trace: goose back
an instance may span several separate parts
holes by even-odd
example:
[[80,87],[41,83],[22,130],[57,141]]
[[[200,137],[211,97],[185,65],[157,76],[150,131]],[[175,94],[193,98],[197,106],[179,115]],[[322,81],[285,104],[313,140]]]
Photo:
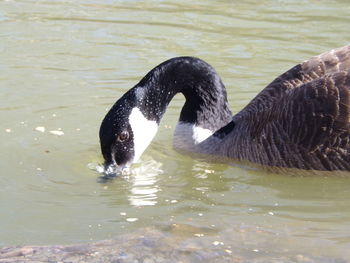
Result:
[[227,134],[215,149],[218,153],[241,160],[246,160],[264,165],[284,167],[291,167],[305,169],[330,170],[350,170],[349,118],[350,114],[350,45],[318,55],[294,67],[277,78],[263,90],[241,111],[233,117],[234,128]]

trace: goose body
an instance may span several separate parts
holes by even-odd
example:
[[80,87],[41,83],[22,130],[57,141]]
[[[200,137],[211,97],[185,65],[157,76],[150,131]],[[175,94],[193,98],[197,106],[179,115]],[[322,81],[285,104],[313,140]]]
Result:
[[350,45],[321,54],[295,66],[277,78],[265,88],[244,108],[233,117],[228,104],[225,87],[215,70],[207,63],[197,58],[189,57],[178,57],[165,61],[153,69],[136,85],[122,96],[113,106],[104,118],[100,128],[100,141],[106,167],[125,167],[136,161],[151,142],[157,131],[158,126],[167,106],[176,93],[182,93],[186,100],[181,112],[174,136],[174,147],[183,150],[228,157],[236,160],[253,162],[262,165],[303,169],[326,170],[350,170]]

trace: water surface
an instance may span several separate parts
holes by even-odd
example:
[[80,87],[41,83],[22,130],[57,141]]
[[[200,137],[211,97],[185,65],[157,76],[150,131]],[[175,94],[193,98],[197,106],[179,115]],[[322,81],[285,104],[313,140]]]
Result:
[[[248,259],[263,255],[274,259],[285,253],[292,256],[304,254],[332,260],[350,259],[350,179],[345,177],[320,175],[315,177],[287,176],[226,164],[210,162],[177,153],[172,148],[171,138],[183,101],[182,96],[177,96],[169,107],[155,141],[145,153],[140,164],[136,165],[137,176],[116,179],[103,184],[97,182],[98,173],[88,167],[102,162],[98,138],[99,125],[106,112],[116,100],[154,66],[171,57],[183,55],[197,56],[211,63],[223,78],[233,111],[237,112],[265,86],[277,76],[296,64],[314,55],[348,43],[350,6],[347,1],[290,1],[286,0],[240,1],[126,1],[98,0],[58,1],[0,1],[0,97],[0,138],[1,142],[0,163],[2,170],[0,177],[0,246],[31,244],[68,244],[104,239],[150,227],[168,233],[170,238],[181,233],[188,239],[202,239],[204,244],[213,233],[218,237],[217,243],[209,243],[245,255]],[[181,226],[175,231],[168,231],[170,226]]]

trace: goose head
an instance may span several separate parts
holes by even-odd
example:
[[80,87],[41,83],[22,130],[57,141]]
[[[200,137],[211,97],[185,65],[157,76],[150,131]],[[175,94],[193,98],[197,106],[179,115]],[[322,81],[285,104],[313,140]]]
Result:
[[115,173],[129,167],[132,164],[137,161],[151,142],[158,129],[158,122],[147,113],[143,101],[143,88],[134,87],[121,97],[114,105],[107,114],[102,122],[99,133],[100,137],[100,142],[102,154],[105,160],[105,170],[107,174]]

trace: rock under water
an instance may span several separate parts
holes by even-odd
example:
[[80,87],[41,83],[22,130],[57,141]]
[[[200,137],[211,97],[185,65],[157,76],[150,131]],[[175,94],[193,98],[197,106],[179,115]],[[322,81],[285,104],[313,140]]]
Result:
[[0,262],[4,263],[35,262],[50,262],[81,263],[86,262],[99,263],[103,262],[124,263],[131,263],[182,262],[227,262],[278,263],[290,263],[294,262],[307,263],[318,263],[322,262],[345,263],[346,259],[325,257],[289,251],[277,251],[273,249],[269,252],[256,249],[242,249],[243,244],[233,246],[229,246],[220,240],[220,236],[213,231],[207,230],[201,231],[205,234],[196,234],[198,229],[193,229],[186,225],[178,225],[174,224],[164,231],[148,228],[139,230],[134,233],[121,235],[112,239],[95,242],[70,245],[28,246],[6,247],[0,249]]

